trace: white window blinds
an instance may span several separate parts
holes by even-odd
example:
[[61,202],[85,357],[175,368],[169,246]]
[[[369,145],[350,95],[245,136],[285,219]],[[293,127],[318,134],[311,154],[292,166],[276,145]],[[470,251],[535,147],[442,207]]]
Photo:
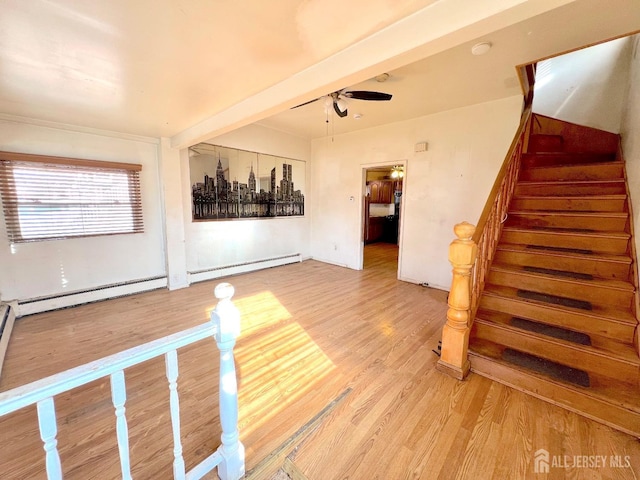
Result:
[[143,232],[143,223],[139,175],[141,165],[0,152],[0,190],[7,233],[10,242],[14,243],[75,237]]

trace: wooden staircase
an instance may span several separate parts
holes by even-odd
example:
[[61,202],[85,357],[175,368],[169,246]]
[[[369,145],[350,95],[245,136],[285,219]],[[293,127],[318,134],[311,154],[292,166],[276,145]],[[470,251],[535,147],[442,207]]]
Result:
[[640,436],[640,361],[635,343],[637,325],[633,240],[624,164],[618,151],[619,136],[535,115],[528,150],[522,157],[520,174],[483,291],[471,332],[469,354],[473,371],[636,436]]

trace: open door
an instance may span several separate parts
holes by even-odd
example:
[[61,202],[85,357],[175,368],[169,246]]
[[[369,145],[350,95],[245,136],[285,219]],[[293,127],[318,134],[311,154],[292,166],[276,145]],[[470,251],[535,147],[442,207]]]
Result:
[[363,230],[363,269],[375,268],[382,269],[398,278],[398,264],[401,216],[402,195],[404,179],[404,165],[393,164],[365,168],[365,191],[362,222]]

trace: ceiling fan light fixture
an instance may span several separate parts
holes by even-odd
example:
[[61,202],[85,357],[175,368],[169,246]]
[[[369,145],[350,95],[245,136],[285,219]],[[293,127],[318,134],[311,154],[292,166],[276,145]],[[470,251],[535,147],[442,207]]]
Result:
[[[372,91],[350,91],[345,88],[341,90],[333,92],[327,95],[306,102],[290,108],[295,109],[312,103],[324,99],[324,109],[327,120],[332,110],[342,119],[348,115],[349,100],[388,101],[392,98],[392,94]],[[354,118],[360,118],[363,114],[355,114]]]
[[404,176],[404,170],[403,166],[393,166],[390,174],[391,178],[396,179],[402,179]]
[[326,96],[324,102],[324,110],[327,114],[331,112],[333,108],[333,99],[330,97],[332,96]]

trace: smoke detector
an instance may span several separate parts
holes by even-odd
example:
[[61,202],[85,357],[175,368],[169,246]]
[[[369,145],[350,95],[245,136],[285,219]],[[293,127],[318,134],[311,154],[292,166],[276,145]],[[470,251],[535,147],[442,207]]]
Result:
[[482,42],[472,46],[471,51],[472,54],[477,56],[486,54],[491,48],[492,46],[493,45],[489,42]]

